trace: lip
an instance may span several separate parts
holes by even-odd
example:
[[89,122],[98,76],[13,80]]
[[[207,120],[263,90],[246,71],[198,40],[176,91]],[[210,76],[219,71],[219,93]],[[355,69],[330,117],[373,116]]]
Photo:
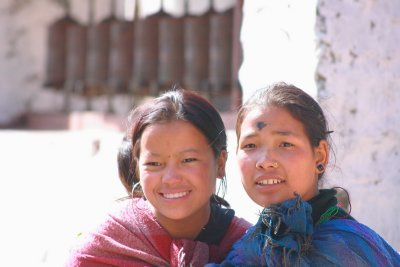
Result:
[[285,179],[277,175],[271,175],[265,176],[267,175],[263,175],[256,178],[254,183],[257,188],[261,190],[268,190],[275,189],[281,186],[285,183]]
[[170,191],[160,192],[159,194],[163,199],[168,200],[172,200],[170,201],[185,199],[190,195],[192,191],[190,190],[173,190],[175,191]]
[[259,183],[264,180],[271,180],[273,179],[281,181],[285,181],[285,179],[281,176],[279,174],[271,173],[269,174],[262,174],[258,176],[256,176],[255,183]]

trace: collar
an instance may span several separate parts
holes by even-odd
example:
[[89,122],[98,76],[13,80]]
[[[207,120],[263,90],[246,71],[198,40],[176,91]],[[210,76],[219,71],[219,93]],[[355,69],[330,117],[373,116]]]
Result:
[[333,214],[327,217],[328,220],[331,219],[343,218],[355,220],[348,213],[339,207],[336,208],[337,200],[336,196],[337,192],[335,189],[320,189],[318,195],[307,201],[312,207],[312,213],[311,215],[314,226],[320,220],[322,216],[325,216],[325,213],[332,207],[336,207],[335,214]]
[[233,219],[235,214],[234,210],[230,209],[222,208],[220,205],[212,203],[211,206],[211,212],[209,220],[207,224],[203,228],[195,240],[203,242],[210,244],[219,244],[225,235]]

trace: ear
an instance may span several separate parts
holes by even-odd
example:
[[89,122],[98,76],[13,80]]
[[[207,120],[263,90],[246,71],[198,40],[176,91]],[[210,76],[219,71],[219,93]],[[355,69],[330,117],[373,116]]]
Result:
[[225,169],[227,158],[227,152],[226,150],[222,150],[217,160],[217,177],[220,178],[224,177],[225,175]]
[[317,175],[318,174],[322,172],[317,169],[318,164],[319,165],[322,164],[325,170],[329,159],[329,148],[328,144],[326,140],[321,140],[319,143],[318,147],[314,147],[315,163]]

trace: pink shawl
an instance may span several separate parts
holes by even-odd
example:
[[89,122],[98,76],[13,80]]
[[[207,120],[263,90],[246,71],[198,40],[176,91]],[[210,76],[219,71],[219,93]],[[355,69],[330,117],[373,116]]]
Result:
[[82,244],[77,248],[73,250],[67,266],[83,266],[87,267],[98,266],[203,266],[208,262],[219,262],[225,257],[234,242],[241,237],[249,226],[249,223],[242,219],[234,218],[224,238],[219,245],[208,245],[202,242],[189,240],[180,240],[172,239],[159,223],[158,223],[149,209],[146,201],[139,199],[132,199],[123,202],[123,206],[116,213],[110,214],[108,219],[104,222],[96,232],[89,234]]

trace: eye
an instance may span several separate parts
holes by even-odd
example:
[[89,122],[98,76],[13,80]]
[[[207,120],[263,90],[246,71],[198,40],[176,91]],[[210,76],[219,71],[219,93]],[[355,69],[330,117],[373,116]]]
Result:
[[245,149],[251,149],[256,148],[256,145],[253,143],[246,143],[248,144],[243,144],[241,147],[241,149],[247,150]]
[[293,147],[294,145],[288,142],[283,142],[278,146],[286,148],[290,147]]
[[146,166],[161,166],[161,163],[159,162],[147,162],[143,164]]
[[195,158],[187,158],[182,161],[184,163],[188,163],[193,162],[198,160]]

